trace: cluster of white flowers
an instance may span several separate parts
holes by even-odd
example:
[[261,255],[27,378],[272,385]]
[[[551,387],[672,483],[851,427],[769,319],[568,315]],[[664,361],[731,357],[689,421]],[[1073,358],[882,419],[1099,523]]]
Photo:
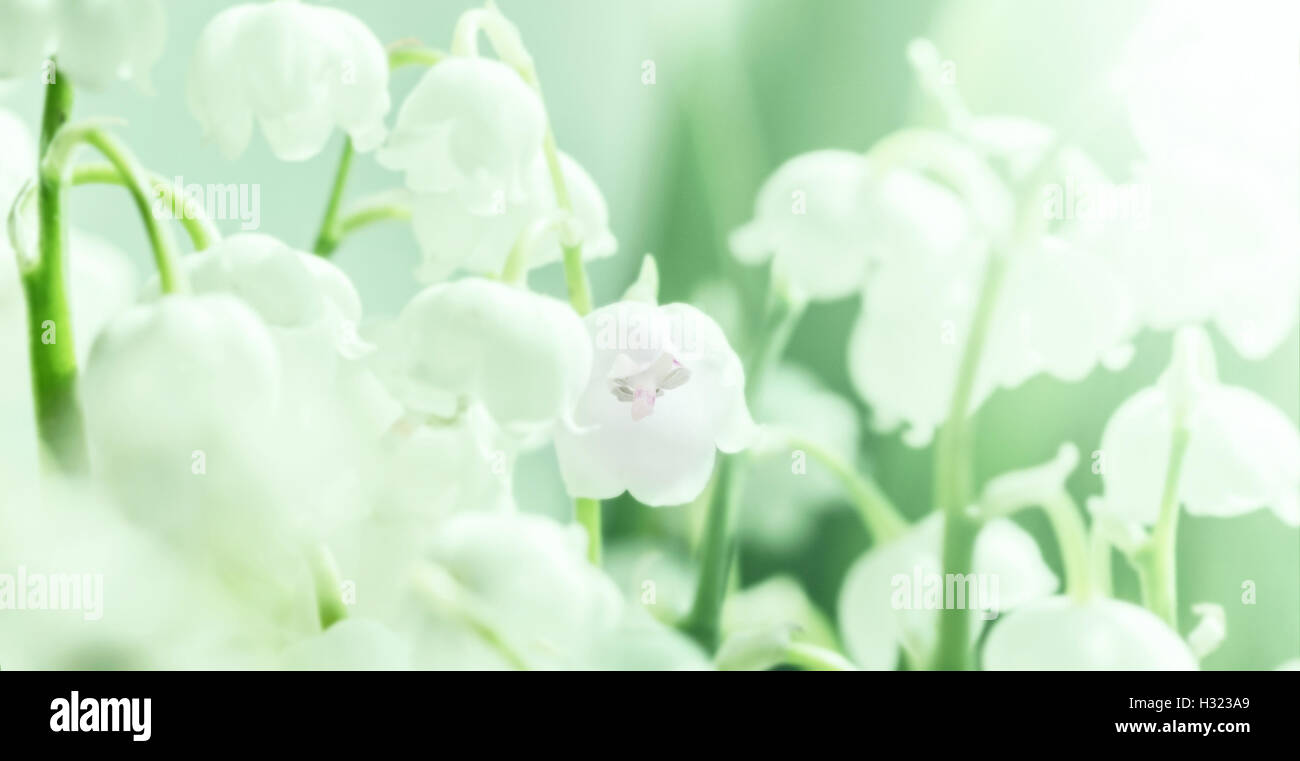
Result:
[[[228,158],[245,151],[256,127],[280,161],[317,157],[336,132],[398,176],[422,259],[419,292],[390,319],[367,316],[350,277],[327,259],[263,234],[235,234],[179,258],[179,289],[137,271],[122,252],[73,228],[62,265],[71,315],[87,472],[53,470],[32,401],[44,326],[30,324],[23,300],[29,276],[5,237],[0,252],[0,574],[17,569],[102,577],[102,621],[77,610],[10,616],[14,590],[0,586],[0,663],[5,667],[276,666],[294,668],[766,668],[777,665],[878,668],[933,666],[944,604],[909,586],[944,576],[951,516],[935,511],[909,525],[860,471],[859,408],[804,370],[758,351],[747,366],[732,346],[727,310],[660,302],[652,257],[623,299],[591,308],[583,262],[618,251],[598,182],[555,142],[535,69],[518,30],[492,5],[462,15],[448,53],[428,52],[426,70],[390,119],[390,53],[360,19],[337,8],[286,0],[234,6],[217,13],[194,42],[186,95],[203,134]],[[1295,330],[1300,293],[1300,180],[1272,165],[1296,162],[1300,110],[1255,115],[1259,71],[1295,78],[1292,46],[1241,45],[1258,56],[1218,55],[1217,40],[1279,29],[1247,19],[1239,29],[1193,20],[1182,5],[1157,4],[1137,31],[1120,76],[1145,159],[1132,173],[1156,198],[1149,224],[1052,214],[1041,192],[1057,180],[1120,191],[1098,164],[1047,126],[1014,116],[976,117],[953,129],[902,129],[864,153],[824,149],[789,158],[758,190],[753,217],[729,238],[740,263],[769,266],[773,297],[797,316],[807,302],[862,299],[845,353],[848,375],[876,430],[920,449],[993,396],[1043,374],[1068,382],[1127,364],[1140,330],[1172,332],[1170,369],[1117,408],[1102,433],[1102,495],[1089,500],[1090,537],[1064,485],[1079,459],[1070,444],[1049,464],[1000,476],[972,500],[971,578],[996,582],[967,633],[985,668],[1080,667],[1191,668],[1224,637],[1221,608],[1186,638],[1153,610],[1111,596],[1099,568],[1075,551],[1089,538],[1103,550],[1154,556],[1169,509],[1225,518],[1266,507],[1288,526],[1300,525],[1300,430],[1256,392],[1219,381],[1207,324],[1246,359],[1268,356]],[[0,78],[34,74],[50,56],[74,86],[97,88],[121,78],[144,84],[164,42],[160,0],[86,4],[0,0]],[[690,584],[709,578],[712,547],[726,583],[732,531],[776,551],[806,543],[821,507],[847,497],[861,507],[874,542],[846,571],[833,627],[794,580],[781,577],[731,595],[716,611],[723,647],[669,625],[701,611]],[[596,564],[599,522],[554,520],[516,504],[515,469],[521,454],[552,446],[566,493],[580,505],[627,495],[651,507],[709,503],[701,565],[631,541]],[[14,201],[37,170],[38,146],[16,116],[0,110],[0,205],[20,228],[30,210]],[[1066,590],[1031,535],[1007,516],[1028,505],[1047,508],[1062,545]],[[1236,107],[1169,85],[1168,67],[1191,62]],[[563,262],[570,302],[530,290],[529,270]],[[657,564],[654,616],[638,603],[647,562]],[[729,490],[739,491],[740,521],[725,513]],[[956,403],[964,372],[970,405]],[[480,32],[498,56],[479,55]]]

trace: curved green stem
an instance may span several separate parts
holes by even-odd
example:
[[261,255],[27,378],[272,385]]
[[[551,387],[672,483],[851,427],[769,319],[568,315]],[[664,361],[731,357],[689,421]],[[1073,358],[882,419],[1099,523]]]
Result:
[[313,251],[320,256],[328,257],[336,249],[342,234],[337,228],[337,218],[354,153],[354,148],[350,137],[345,137],[343,146],[323,217],[316,239],[313,245]]
[[1043,507],[1056,536],[1066,577],[1066,590],[1069,595],[1080,602],[1086,601],[1098,590],[1090,560],[1087,530],[1078,507],[1069,495],[1063,492],[1044,502]]
[[575,513],[577,522],[585,528],[588,536],[587,554],[590,561],[593,565],[600,566],[602,561],[602,500],[579,498],[575,501]]
[[376,194],[351,206],[338,222],[337,228],[339,240],[364,227],[383,221],[408,221],[411,217],[411,207],[406,201],[395,198],[392,192]]
[[[86,469],[87,459],[82,416],[77,397],[77,364],[64,269],[65,229],[62,216],[61,177],[41,174],[38,178],[38,250],[32,262],[24,263],[19,253],[22,285],[25,297],[31,379],[37,431],[56,467],[67,472],[78,472]],[[59,75],[47,85],[40,138],[40,158],[44,160],[56,133],[70,116],[74,92],[63,76]]]
[[841,654],[829,649],[802,642],[795,642],[790,645],[786,652],[783,660],[786,664],[796,666],[806,670],[829,671],[858,671],[857,667]]
[[1112,549],[1110,541],[1095,520],[1089,537],[1093,587],[1095,594],[1104,597],[1113,597],[1112,562]]
[[[194,204],[182,194],[175,193],[172,185],[163,177],[155,173],[147,173],[155,196],[165,202],[173,217],[179,220],[186,231],[195,251],[205,249],[222,238],[220,232],[201,207]],[[80,164],[73,169],[70,179],[71,185],[102,184],[127,186],[130,182],[114,165],[105,163]]]
[[789,447],[802,451],[821,463],[838,479],[848,492],[861,519],[877,544],[896,538],[904,533],[910,525],[882,489],[869,477],[859,472],[836,454],[817,442],[796,434],[792,434],[786,437]]
[[1162,619],[1178,632],[1176,569],[1175,554],[1177,528],[1180,509],[1178,491],[1182,465],[1190,437],[1181,420],[1176,420],[1159,513],[1148,544],[1135,554],[1145,605]]
[[150,242],[163,293],[181,292],[187,289],[185,277],[180,267],[174,241],[169,231],[153,213],[152,204],[153,190],[150,178],[124,143],[96,123],[86,123],[62,127],[50,144],[47,154],[41,162],[42,183],[52,183],[60,188],[70,174],[71,156],[78,145],[85,144],[96,148],[120,174],[135,203]]

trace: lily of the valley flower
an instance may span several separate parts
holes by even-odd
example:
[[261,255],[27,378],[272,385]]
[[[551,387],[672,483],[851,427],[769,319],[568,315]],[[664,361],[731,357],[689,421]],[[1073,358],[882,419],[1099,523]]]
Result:
[[585,317],[589,346],[595,344],[595,360],[574,416],[577,429],[556,431],[556,448],[565,484],[571,496],[600,499],[614,497],[626,490],[643,503],[656,506],[686,503],[698,496],[709,480],[717,450],[730,453],[746,448],[755,430],[744,397],[744,372],[740,361],[714,320],[688,304],[657,305],[624,300],[599,309]]
[[232,158],[244,152],[256,121],[274,154],[283,161],[302,161],[320,153],[336,126],[348,133],[358,151],[373,150],[384,138],[383,120],[390,107],[387,57],[383,46],[362,21],[342,10],[289,0],[259,4],[243,4],[226,9],[211,20],[197,40],[187,82],[188,107],[225,156]]
[[[442,281],[457,268],[478,274],[500,274],[509,254],[529,225],[557,210],[552,180],[545,157],[539,153],[528,170],[522,195],[508,202],[503,195],[500,203],[485,214],[470,210],[456,191],[415,195],[412,205],[412,224],[424,257],[418,276],[424,282]],[[594,180],[576,161],[561,152],[560,161],[573,208],[572,223],[574,236],[582,245],[583,259],[593,259],[613,255],[618,245],[609,228],[607,204]],[[526,265],[530,269],[559,261],[563,257],[561,232],[550,230],[532,244]]]
[[66,74],[78,86],[99,90],[118,78],[134,80],[142,89],[149,90],[149,68],[161,57],[166,32],[162,0],[117,0],[113,2],[77,2],[73,0],[0,0],[0,79],[41,75],[43,67],[51,56],[57,56],[57,67],[45,75],[57,77]]
[[489,214],[527,197],[527,180],[542,149],[546,120],[542,103],[536,92],[507,64],[492,59],[472,57],[451,57],[430,68],[400,107],[394,130],[376,157],[383,165],[405,173],[406,186],[416,193],[453,193],[465,209],[476,214]]
[[1170,367],[1157,384],[1139,392],[1121,404],[1104,427],[1101,439],[1103,498],[1090,502],[1091,509],[1142,526],[1157,522],[1176,425],[1181,422],[1188,438],[1178,483],[1177,500],[1193,515],[1228,517],[1268,507],[1287,525],[1300,525],[1300,431],[1282,411],[1251,390],[1219,383],[1216,375],[1214,355],[1207,336],[1199,329],[1185,328],[1176,335],[1174,357]]
[[809,298],[830,300],[854,294],[865,279],[872,257],[864,209],[868,187],[872,179],[871,166],[862,154],[839,150],[822,150],[796,156],[783,164],[763,185],[756,200],[754,219],[731,234],[730,245],[733,253],[742,263],[757,264],[772,258],[774,275],[790,283]]
[[[963,351],[969,337],[982,281],[993,245],[974,223],[975,210],[953,192],[923,177],[914,177],[917,188],[928,187],[925,193],[895,195],[894,206],[911,211],[892,215],[896,220],[911,219],[913,228],[949,230],[951,235],[919,234],[898,238],[912,243],[895,247],[896,255],[884,257],[863,291],[863,308],[849,341],[849,369],[856,390],[872,407],[874,427],[885,432],[904,425],[903,441],[915,447],[928,444],[936,427],[946,418]],[[1045,234],[1004,253],[1009,257],[972,395],[973,411],[998,388],[1011,388],[1042,372],[1069,381],[1079,381],[1100,362],[1117,365],[1137,324],[1132,317],[1131,296],[1097,232],[1081,221],[1053,227],[1048,210],[1036,207],[1026,213],[1044,213]],[[1001,120],[981,127],[989,151],[1013,166],[1033,165],[1051,131],[1020,128]],[[1065,174],[1100,178],[1095,166],[1077,151],[1066,151]]]
[[459,397],[481,402],[496,423],[509,431],[527,436],[550,428],[556,422],[569,420],[591,370],[592,350],[581,320],[565,302],[511,285],[479,278],[470,278],[431,286],[419,294],[406,306],[377,356],[396,395],[409,409],[441,415],[453,414]]
[[994,625],[982,651],[982,667],[992,670],[1015,669],[1112,669],[1196,670],[1197,661],[1187,644],[1157,616],[1144,608],[1125,601],[1099,597],[1082,602],[1069,597],[1058,596],[1032,602],[1014,611]]
[[1153,2],[1134,32],[1115,78],[1126,99],[1135,134],[1146,155],[1139,181],[1151,185],[1151,224],[1132,238],[1121,260],[1128,266],[1146,322],[1159,330],[1212,321],[1241,355],[1254,360],[1272,353],[1294,329],[1300,309],[1300,223],[1294,211],[1300,201],[1300,176],[1277,168],[1294,166],[1300,159],[1300,148],[1294,137],[1300,129],[1300,103],[1290,95],[1300,87],[1294,30],[1300,22],[1300,10],[1291,2],[1250,2],[1228,15],[1213,1],[1171,2]]
[[[850,567],[839,596],[839,617],[844,646],[854,662],[863,667],[889,669],[896,665],[900,647],[908,654],[914,667],[926,664],[933,648],[940,609],[951,603],[941,560],[943,516],[934,513],[900,538],[869,549]],[[976,540],[971,586],[959,580],[973,629],[984,624],[986,618],[1000,616],[1007,611],[1054,593],[1059,581],[1045,563],[1033,538],[1010,520],[1000,519],[987,522]]]

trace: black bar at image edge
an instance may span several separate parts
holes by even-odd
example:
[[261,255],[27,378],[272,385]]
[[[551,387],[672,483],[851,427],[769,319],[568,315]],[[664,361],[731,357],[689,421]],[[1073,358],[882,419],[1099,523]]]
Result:
[[530,678],[475,672],[0,672],[0,739],[33,742],[39,747],[122,745],[138,747],[257,747],[273,739],[299,747],[384,739],[427,739],[428,734],[491,726],[509,735],[533,725],[562,733],[583,732],[574,722],[660,734],[707,731],[723,705],[733,717],[724,735],[738,739],[816,727],[818,734],[877,732],[925,743],[1012,743],[1036,738],[1106,744],[1210,742],[1232,746],[1292,737],[1296,721],[1296,683],[1290,673],[1262,672],[1142,673],[872,673],[796,676],[750,685],[743,674],[727,678],[556,672]]

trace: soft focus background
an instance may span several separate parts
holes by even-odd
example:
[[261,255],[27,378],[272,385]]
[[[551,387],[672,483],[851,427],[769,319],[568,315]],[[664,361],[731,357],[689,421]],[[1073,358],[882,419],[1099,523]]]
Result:
[[[1015,113],[1062,128],[1083,113],[1096,121],[1081,142],[1105,167],[1121,171],[1135,151],[1122,111],[1104,99],[1107,79],[1142,4],[1125,0],[863,2],[858,0],[661,0],[653,3],[598,0],[499,1],[521,30],[537,61],[560,145],[585,165],[605,193],[621,253],[590,268],[598,304],[619,296],[647,251],[659,258],[662,301],[687,300],[708,292],[709,307],[743,347],[746,323],[758,316],[764,275],[738,266],[725,250],[728,231],[749,218],[757,186],[783,159],[824,146],[860,150],[901,125],[937,122],[916,85],[903,51],[913,37],[929,36],[954,67],[957,85],[975,113]],[[101,94],[78,92],[75,116],[112,115],[127,120],[120,132],[150,169],[186,182],[261,184],[261,230],[307,249],[316,233],[342,137],[317,159],[303,163],[277,162],[259,137],[237,161],[223,161],[184,106],[190,43],[225,2],[190,0],[168,4],[167,51],[152,73],[156,96],[118,85]],[[1228,639],[1204,664],[1209,668],[1272,668],[1295,655],[1300,637],[1300,535],[1265,510],[1232,521],[1184,516],[1179,527],[1179,591],[1184,621],[1193,602],[1216,601],[1227,611]],[[1079,501],[1101,488],[1086,466],[1107,418],[1122,399],[1152,382],[1169,360],[1169,335],[1143,334],[1133,363],[1119,373],[1098,370],[1082,383],[1070,385],[1042,377],[993,398],[978,414],[977,477],[981,482],[999,472],[1047,460],[1064,439],[1078,444],[1084,461],[1069,484]],[[839,583],[868,539],[846,504],[824,511],[808,540],[778,551],[746,543],[739,558],[744,586],[784,573],[803,581],[810,598],[832,617]],[[347,239],[334,258],[353,278],[371,316],[393,315],[419,287],[411,274],[419,256],[409,226],[385,223]],[[794,337],[788,356],[869,415],[848,384],[845,349],[857,298],[813,306]],[[606,504],[607,547],[650,547],[646,562],[689,557],[691,508],[650,509],[626,497]],[[931,453],[862,429],[862,464],[910,517],[929,511]],[[358,15],[386,42],[414,36],[434,47],[446,47],[455,18],[469,2],[356,0],[334,3]],[[1215,337],[1222,379],[1263,393],[1293,419],[1300,417],[1300,338],[1296,332],[1267,360],[1249,364]],[[130,251],[143,271],[149,266],[148,250],[134,209],[120,188],[83,187],[71,192],[71,219]],[[523,508],[563,516],[571,509],[549,450],[525,458],[515,485]],[[363,155],[354,163],[349,199],[399,184],[400,178]],[[0,102],[35,126],[41,92],[35,80],[0,91]],[[1034,511],[1017,519],[1038,537],[1049,563],[1060,574],[1060,561],[1045,520]],[[1117,594],[1136,600],[1136,578],[1116,560]],[[393,78],[394,111],[419,74],[409,68]],[[558,266],[532,277],[538,289],[563,293]],[[791,510],[751,492],[745,510]],[[1257,586],[1257,604],[1241,604],[1241,584],[1251,579]],[[655,83],[642,83],[647,61],[654,64]]]

